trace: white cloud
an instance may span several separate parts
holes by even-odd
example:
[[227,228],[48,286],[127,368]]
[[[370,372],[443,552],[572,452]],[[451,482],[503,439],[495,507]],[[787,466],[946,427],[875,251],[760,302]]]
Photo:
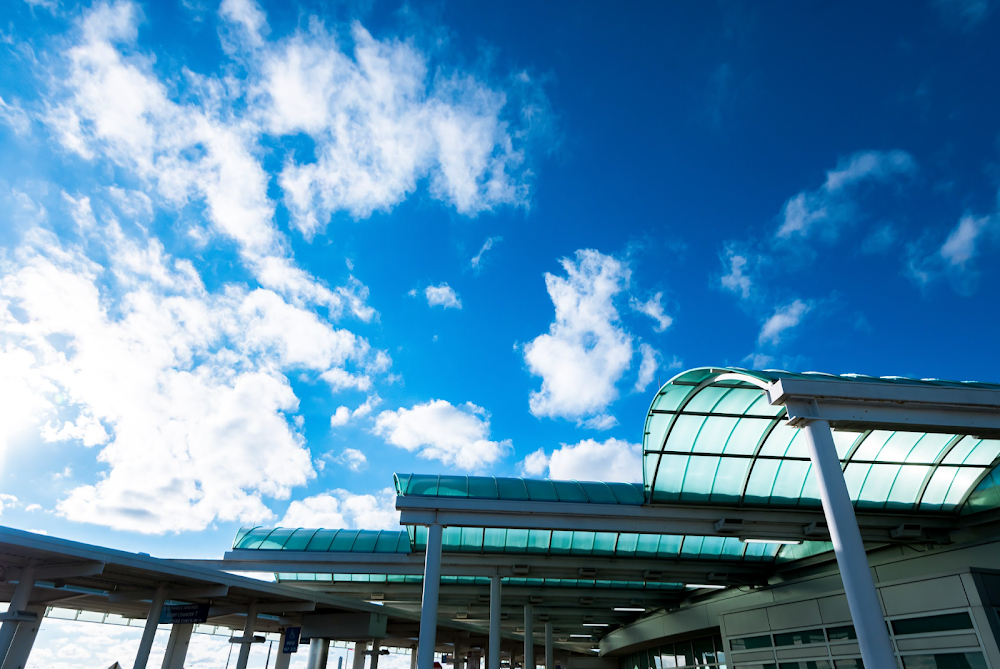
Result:
[[493,248],[497,244],[502,241],[502,237],[498,236],[494,236],[486,239],[482,246],[476,255],[471,259],[470,264],[473,270],[479,271],[485,254]]
[[331,427],[337,427],[346,425],[350,418],[351,414],[350,409],[345,406],[341,406],[336,409],[335,413],[331,415],[330,422]]
[[818,190],[809,192],[803,191],[787,201],[782,212],[782,221],[776,233],[778,240],[795,237],[807,237],[815,233],[830,240],[839,234],[839,228],[847,222],[855,208],[849,192],[864,182],[884,182],[900,175],[912,174],[917,168],[912,157],[904,151],[895,150],[887,152],[874,151],[860,152],[839,161],[837,167],[829,171],[825,182]]
[[298,527],[338,529],[342,528],[378,530],[385,529],[399,529],[399,513],[395,508],[395,490],[386,487],[376,495],[368,494],[354,494],[342,489],[338,489],[292,502],[278,525],[282,527]]
[[991,224],[991,218],[987,216],[975,217],[967,215],[963,217],[949,235],[939,251],[940,255],[948,265],[964,269],[975,254],[978,241]]
[[421,458],[438,460],[444,464],[468,471],[478,471],[496,462],[511,450],[511,440],[491,441],[489,415],[485,409],[469,402],[455,406],[444,400],[431,400],[408,409],[388,410],[379,414],[373,431],[389,443],[417,453]]
[[726,260],[728,261],[729,269],[728,273],[721,277],[721,283],[724,288],[729,291],[738,294],[744,299],[749,299],[753,283],[750,277],[746,272],[748,268],[748,259],[747,255],[738,253],[731,248],[726,248]]
[[429,306],[441,306],[446,309],[451,308],[462,309],[462,304],[456,292],[446,283],[442,283],[437,286],[428,286],[424,292]]
[[652,318],[656,323],[653,329],[657,332],[664,332],[672,323],[672,318],[664,313],[662,302],[662,292],[658,292],[646,302],[642,302],[631,296],[629,302],[631,308]]
[[787,331],[799,325],[806,313],[810,311],[811,305],[797,298],[792,302],[776,309],[773,315],[768,318],[763,325],[758,338],[758,344],[770,343],[778,344]]
[[0,122],[5,124],[17,135],[24,136],[30,132],[30,120],[26,112],[16,102],[8,103],[0,96]]
[[639,346],[641,357],[641,361],[637,381],[634,388],[637,392],[643,392],[654,379],[657,370],[659,366],[659,352],[649,344],[643,343]]
[[4,493],[0,493],[0,516],[2,516],[5,509],[8,508],[14,508],[18,503],[18,499],[16,496]]
[[343,465],[351,471],[357,473],[368,469],[368,462],[364,453],[356,449],[350,448],[345,448],[341,454],[333,460]]
[[542,448],[527,456],[519,467],[525,476],[539,477],[546,475],[551,479],[562,480],[642,482],[642,445],[612,438],[602,442],[588,439],[572,445],[563,445],[548,456]]
[[266,16],[254,0],[223,0],[220,5],[219,12],[220,16],[238,25],[244,32],[244,37],[254,48],[263,45],[263,36],[269,31]]
[[581,420],[588,416],[603,411],[618,395],[616,383],[630,366],[633,353],[631,336],[620,326],[618,313],[614,306],[614,298],[629,286],[630,270],[621,261],[593,250],[578,250],[575,261],[565,257],[561,262],[567,278],[545,273],[546,286],[555,308],[555,318],[548,333],[539,336],[524,346],[524,358],[531,373],[542,377],[541,389],[531,393],[529,406],[534,416],[563,417]]

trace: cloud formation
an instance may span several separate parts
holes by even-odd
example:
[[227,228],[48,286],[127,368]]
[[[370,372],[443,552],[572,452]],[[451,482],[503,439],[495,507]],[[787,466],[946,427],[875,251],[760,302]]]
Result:
[[640,301],[634,297],[630,297],[629,304],[632,309],[649,317],[655,321],[654,330],[657,332],[664,332],[672,323],[673,319],[664,313],[664,309],[662,303],[661,304],[663,292],[658,292],[645,302]]
[[811,305],[803,300],[797,299],[792,302],[777,308],[773,314],[764,322],[758,337],[758,345],[768,343],[777,345],[789,330],[799,325],[802,319],[811,309]]
[[451,308],[462,309],[462,304],[456,292],[446,283],[442,283],[436,286],[428,286],[424,292],[429,306],[441,306],[445,309]]
[[493,248],[497,244],[502,241],[502,237],[498,236],[494,236],[486,239],[476,255],[470,260],[470,265],[473,270],[477,272],[480,270],[485,254]]
[[399,528],[399,513],[395,508],[395,490],[386,487],[376,495],[366,494],[357,495],[341,489],[308,497],[292,502],[278,525],[282,527],[294,527],[340,529],[394,530]]
[[444,400],[432,400],[412,407],[384,411],[377,416],[373,432],[384,438],[386,442],[416,453],[421,458],[438,460],[445,465],[468,471],[479,471],[496,462],[513,449],[510,440],[490,441],[490,425],[488,411],[470,402],[456,406]]
[[588,439],[572,445],[564,445],[547,455],[544,449],[539,449],[525,457],[520,466],[522,473],[527,476],[538,477],[546,476],[558,480],[605,481],[642,482],[641,444],[612,438],[602,442]]

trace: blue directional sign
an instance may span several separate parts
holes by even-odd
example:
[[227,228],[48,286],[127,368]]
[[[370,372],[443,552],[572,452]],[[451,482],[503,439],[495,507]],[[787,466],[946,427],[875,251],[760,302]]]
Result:
[[162,610],[159,622],[161,624],[186,624],[203,623],[207,621],[209,606],[208,604],[191,604],[189,605],[174,605],[164,606]]

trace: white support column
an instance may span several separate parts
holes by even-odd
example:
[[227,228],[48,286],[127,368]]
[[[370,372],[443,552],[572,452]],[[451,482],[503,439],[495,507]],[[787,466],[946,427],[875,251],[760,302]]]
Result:
[[377,669],[378,664],[379,656],[380,645],[381,639],[373,639],[372,643],[371,660],[370,669]]
[[523,669],[534,669],[533,619],[533,609],[531,604],[524,605],[524,656]]
[[355,653],[353,661],[353,669],[364,669],[365,661],[365,657],[367,649],[367,642],[357,642],[355,645]]
[[415,647],[411,649],[410,658],[410,669],[417,669],[417,648]]
[[[35,580],[34,575],[34,567],[30,566],[24,567],[11,598],[8,609],[8,613],[23,610],[27,607]],[[4,621],[0,627],[0,659],[4,659],[9,650],[19,624],[17,621]]]
[[439,596],[442,537],[443,527],[439,524],[433,524],[428,527],[428,535],[425,556],[425,564],[418,645],[418,669],[433,669]]
[[330,642],[330,639],[320,639],[312,641],[314,642],[319,641],[318,650],[316,658],[316,664],[314,669],[326,669],[328,663]]
[[545,622],[544,629],[545,653],[545,669],[555,669],[553,649],[553,627],[551,622]]
[[893,669],[897,666],[894,653],[851,501],[829,424],[826,420],[811,420],[803,427],[813,466],[816,470],[821,500],[864,663],[869,669]]
[[307,669],[315,669],[317,665],[320,651],[320,639],[316,638],[311,638],[309,644],[309,654],[307,660]]
[[253,600],[248,608],[247,617],[244,629],[243,638],[240,648],[236,669],[246,669],[252,645],[257,616],[257,603]]
[[162,669],[183,669],[191,635],[193,630],[193,624],[172,624],[171,630],[162,664]]
[[34,642],[42,622],[46,607],[42,605],[29,605],[22,609],[30,613],[35,613],[38,617],[36,621],[19,623],[16,630],[8,651],[2,663],[2,669],[23,669],[26,665]]
[[277,648],[277,652],[274,669],[288,669],[290,663],[291,653],[287,653],[283,652],[283,647],[284,645],[283,638],[279,640],[279,647]]
[[145,669],[146,667],[163,607],[166,593],[165,587],[162,586],[157,589],[151,602],[144,629],[134,665],[134,669]]
[[490,613],[487,669],[500,669],[501,621],[501,611],[502,583],[500,575],[492,575],[490,586]]

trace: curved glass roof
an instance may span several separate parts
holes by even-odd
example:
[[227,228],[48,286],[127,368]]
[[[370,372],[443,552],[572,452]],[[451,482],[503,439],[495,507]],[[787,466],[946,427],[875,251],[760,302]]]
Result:
[[[643,435],[645,492],[649,502],[681,502],[792,506],[820,506],[819,494],[802,430],[788,426],[784,407],[770,405],[761,386],[783,378],[821,378],[876,383],[1000,389],[1000,385],[892,377],[886,378],[750,371],[736,368],[699,368],[680,374],[660,388],[649,410]],[[1000,440],[980,439],[971,435],[875,430],[856,432],[834,429],[834,439],[852,500],[857,508],[966,513],[1000,507]]]
[[410,540],[406,530],[378,531],[335,529],[274,528],[255,527],[241,529],[234,542],[233,549],[248,550],[273,550],[370,553],[410,553]]
[[404,474],[394,474],[394,481],[397,494],[404,496],[447,497],[499,500],[565,502],[607,504],[640,505],[646,501],[642,486],[636,484],[613,482],[556,481],[544,479]]
[[[503,586],[518,587],[609,589],[663,590],[671,591],[684,589],[686,584],[651,581],[617,581],[607,580],[512,577],[501,577]],[[420,584],[424,581],[421,575],[337,574],[321,573],[277,573],[278,581],[294,581],[356,583]],[[490,585],[490,577],[476,576],[441,576],[441,585]]]

